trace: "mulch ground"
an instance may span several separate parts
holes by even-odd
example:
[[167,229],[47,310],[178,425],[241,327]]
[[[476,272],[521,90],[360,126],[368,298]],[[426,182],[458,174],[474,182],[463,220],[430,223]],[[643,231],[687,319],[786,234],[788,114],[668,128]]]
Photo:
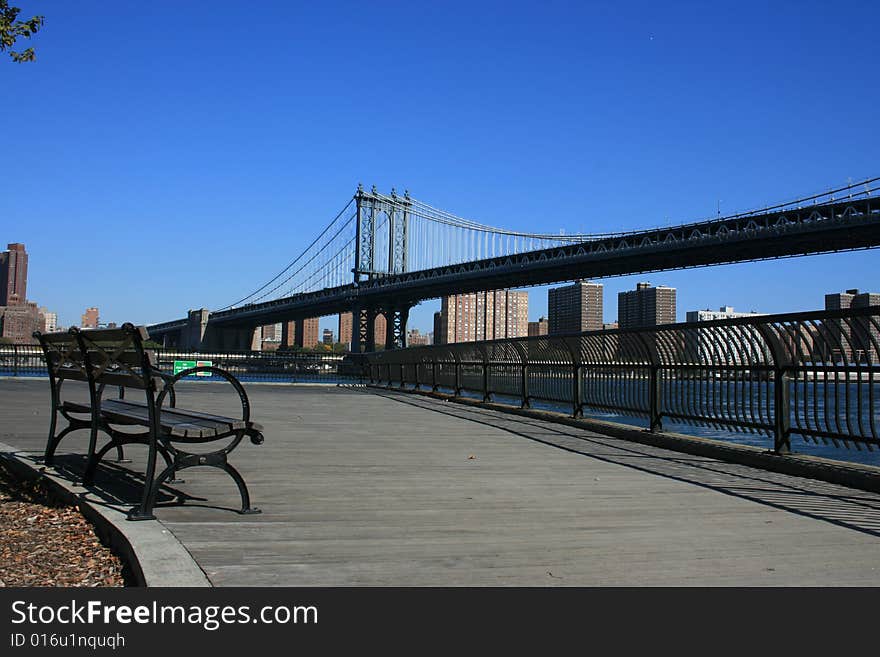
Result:
[[58,502],[39,481],[21,482],[0,463],[0,586],[43,586],[118,587],[126,585],[123,561],[108,548],[101,544],[91,525],[76,508]]

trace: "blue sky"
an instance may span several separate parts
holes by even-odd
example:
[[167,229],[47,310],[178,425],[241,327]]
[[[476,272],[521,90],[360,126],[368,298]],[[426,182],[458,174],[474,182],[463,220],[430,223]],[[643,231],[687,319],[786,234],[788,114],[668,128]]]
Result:
[[[182,316],[187,308],[223,306],[256,288],[291,260],[334,215],[361,182],[384,190],[408,188],[419,199],[469,218],[511,229],[596,232],[646,227],[715,215],[763,205],[880,174],[877,127],[880,4],[873,2],[356,3],[236,2],[59,2],[16,0],[24,15],[45,14],[45,28],[33,41],[39,59],[31,65],[0,61],[4,155],[0,163],[0,241],[25,243],[30,254],[29,298],[58,311],[63,325],[74,324],[87,306],[98,305],[104,321],[148,323]],[[642,280],[678,287],[678,312],[723,305],[772,313],[821,308],[824,293],[853,287],[880,292],[877,252],[863,252],[605,279],[605,321],[616,319],[616,294]],[[428,330],[436,300],[413,309],[412,326]],[[531,318],[546,312],[546,288],[531,289]]]

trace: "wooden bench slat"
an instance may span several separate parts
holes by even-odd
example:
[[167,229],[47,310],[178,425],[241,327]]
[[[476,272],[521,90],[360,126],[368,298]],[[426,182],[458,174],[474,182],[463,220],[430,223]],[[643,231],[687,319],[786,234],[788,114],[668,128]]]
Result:
[[68,401],[64,401],[61,406],[62,409],[68,412],[79,413],[84,413],[91,414],[91,404],[86,404]]
[[[185,438],[190,437],[208,437],[236,430],[247,428],[247,423],[241,420],[220,416],[212,416],[182,409],[163,409],[160,416],[160,423],[163,429],[172,435]],[[145,425],[149,425],[149,412],[145,403],[140,403],[127,400],[108,400],[102,403],[102,411],[109,417],[137,419]]]
[[[213,420],[219,422],[230,423],[234,429],[251,428],[261,431],[263,427],[261,424],[251,421],[246,422],[242,420],[226,416],[216,415],[188,409],[179,409],[171,407],[163,407],[162,414],[169,413],[173,413],[206,420]],[[127,400],[112,400],[115,401],[122,401],[130,405],[146,408],[146,403],[139,401],[125,399]]]
[[88,377],[80,368],[74,367],[60,367],[54,371],[55,376],[60,380],[65,380],[88,381]]

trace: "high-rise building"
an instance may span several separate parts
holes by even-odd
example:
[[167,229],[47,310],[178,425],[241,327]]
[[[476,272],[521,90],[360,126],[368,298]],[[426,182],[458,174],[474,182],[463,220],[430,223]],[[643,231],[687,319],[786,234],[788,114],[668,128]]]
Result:
[[81,317],[81,328],[98,328],[99,323],[99,312],[97,307],[91,307],[86,309],[85,313]]
[[547,335],[549,330],[548,318],[542,316],[537,321],[528,323],[527,334],[529,337],[533,337]]
[[57,318],[57,314],[49,311],[46,307],[41,307],[38,309],[39,321],[39,330],[43,333],[52,333],[58,331]]
[[11,306],[21,303],[26,303],[26,298],[28,256],[22,243],[9,243],[7,251],[0,253],[0,306]]
[[[844,357],[847,361],[878,363],[878,350],[875,345],[880,344],[880,332],[868,318],[855,318],[849,322],[838,320],[829,320],[826,325],[829,333],[828,346],[829,353],[824,355],[838,361]],[[849,289],[842,293],[825,294],[825,310],[835,310],[853,308],[862,308],[880,305],[880,293],[865,292],[861,294],[858,289]]]
[[319,344],[319,319],[318,317],[292,321],[280,324],[280,335],[279,341],[280,347],[289,348],[294,346],[306,349],[311,349]]
[[[294,340],[296,345],[306,349],[313,348],[319,344],[319,317],[313,318],[308,318],[295,322],[294,331]],[[332,343],[332,330],[331,332],[331,345]]]
[[555,335],[588,331],[601,330],[603,319],[603,284],[586,281],[578,281],[571,285],[548,290],[548,307],[549,321],[548,334]]
[[448,296],[442,299],[439,321],[435,320],[435,343],[442,344],[497,339],[526,336],[528,332],[528,291],[497,290]]
[[332,345],[334,342],[334,335],[332,330],[325,328],[322,334],[322,343],[326,345]]
[[676,289],[664,286],[651,287],[648,283],[639,282],[634,290],[618,293],[618,322],[621,329],[643,328],[676,322]]
[[[341,313],[339,316],[338,330],[339,342],[346,346],[346,349],[350,349],[352,341],[353,321],[353,316],[351,312],[346,313]],[[374,339],[376,346],[384,346],[386,341],[387,321],[384,315],[380,314],[375,316],[374,325]]]

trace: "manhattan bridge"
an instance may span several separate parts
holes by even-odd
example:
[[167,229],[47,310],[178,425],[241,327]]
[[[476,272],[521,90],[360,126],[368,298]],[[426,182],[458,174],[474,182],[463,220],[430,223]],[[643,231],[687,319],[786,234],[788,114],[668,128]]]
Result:
[[[548,234],[507,230],[454,215],[411,197],[408,192],[385,194],[360,187],[334,219],[274,277],[223,308],[192,310],[183,318],[147,327],[152,338],[168,346],[204,350],[249,349],[256,328],[281,322],[286,334],[289,323],[332,314],[353,312],[352,352],[373,351],[378,341],[391,348],[405,347],[408,310],[423,300],[462,293],[685,268],[880,247],[880,199],[876,194],[877,177],[763,208],[700,221],[641,230],[584,234]],[[374,336],[375,317],[380,313],[386,317],[387,335]],[[536,223],[547,223],[539,216]]]

